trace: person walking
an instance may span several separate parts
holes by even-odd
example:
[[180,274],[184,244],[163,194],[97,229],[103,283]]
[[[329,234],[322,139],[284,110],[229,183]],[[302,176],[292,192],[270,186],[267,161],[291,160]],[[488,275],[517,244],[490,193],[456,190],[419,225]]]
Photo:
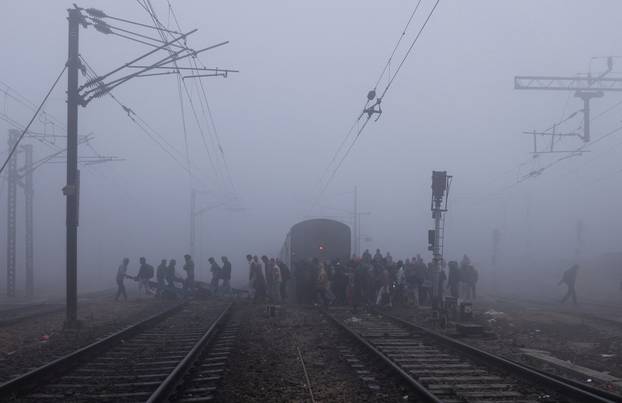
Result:
[[127,302],[127,297],[126,290],[124,285],[124,281],[127,276],[127,269],[129,262],[129,258],[124,258],[121,264],[118,268],[116,276],[116,281],[118,289],[116,294],[115,301],[118,301],[119,297],[122,295]]
[[135,279],[139,282],[138,287],[139,295],[141,294],[141,290],[144,291],[145,295],[152,295],[152,292],[150,290],[149,281],[154,275],[154,267],[147,263],[145,257],[141,257],[139,260],[140,264],[139,271]]
[[272,291],[273,287],[272,282],[272,267],[268,258],[265,254],[260,258],[263,263],[264,274],[265,274],[264,278],[265,278],[267,294],[268,298],[272,299]]
[[455,298],[459,297],[460,276],[460,272],[457,261],[451,261],[448,263],[449,271],[447,285],[447,287],[450,291],[450,295]]
[[212,278],[210,283],[212,292],[215,295],[217,295],[219,290],[219,282],[221,275],[221,267],[218,265],[213,257],[209,257],[208,261],[211,265],[210,270],[212,274]]
[[194,289],[195,271],[195,266],[193,261],[191,255],[187,254],[184,257],[185,261],[183,269],[186,273],[186,277],[185,279],[183,289],[191,293],[192,293]]
[[221,256],[222,266],[221,276],[222,282],[222,293],[228,295],[231,291],[230,283],[232,267],[230,262],[226,256]]
[[281,284],[282,280],[281,275],[281,270],[275,259],[271,259],[270,262],[272,269],[272,274],[271,272],[272,280],[272,293],[271,291],[273,303],[277,304],[281,304]]
[[249,278],[248,291],[249,289],[248,296],[249,300],[254,300],[256,291],[255,284],[256,278],[256,274],[254,270],[253,258],[251,254],[247,254],[246,257],[249,267]]
[[161,262],[156,269],[156,278],[158,286],[157,293],[156,291],[156,296],[160,297],[163,293],[165,288],[165,282],[167,270],[167,263],[166,259],[162,259]]
[[476,286],[478,279],[478,272],[472,264],[466,265],[466,275],[467,295],[474,300],[476,299]]
[[278,267],[279,265],[280,271],[281,280],[280,287],[280,295],[282,300],[285,301],[287,298],[287,284],[291,277],[291,273],[289,268],[286,263],[279,259],[276,259]]
[[167,268],[165,278],[168,287],[174,291],[175,286],[175,282],[177,278],[176,275],[176,261],[175,259],[171,259]]
[[563,273],[563,276],[558,285],[565,283],[568,288],[567,292],[563,298],[562,297],[561,303],[565,303],[566,299],[572,298],[573,304],[577,305],[576,289],[575,288],[576,280],[579,268],[580,267],[576,263]]
[[262,266],[257,255],[255,255],[252,262],[251,266],[251,270],[254,275],[255,282],[254,280],[255,293],[254,302],[263,302],[266,297],[266,282],[262,270]]

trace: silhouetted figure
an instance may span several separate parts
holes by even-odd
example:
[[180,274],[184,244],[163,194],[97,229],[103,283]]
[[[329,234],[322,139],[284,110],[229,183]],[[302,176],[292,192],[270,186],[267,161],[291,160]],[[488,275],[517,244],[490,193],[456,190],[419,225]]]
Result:
[[210,283],[213,294],[217,294],[219,289],[219,282],[221,275],[221,267],[218,265],[213,257],[210,257],[208,260],[211,265],[210,270],[212,274],[211,282]]
[[185,279],[183,288],[191,292],[194,288],[195,274],[195,266],[191,256],[187,253],[184,257],[185,261],[183,269],[186,273],[186,277]]
[[444,296],[445,284],[447,277],[444,267],[441,266],[441,268],[438,274],[438,289],[437,302],[441,307],[442,305]]
[[168,287],[172,289],[175,287],[174,283],[176,280],[176,261],[175,259],[171,259],[167,268],[165,277]]
[[254,302],[263,302],[266,297],[266,289],[267,285],[262,271],[262,266],[259,260],[258,256],[254,255],[251,267],[251,271],[253,274],[254,279],[255,295]]
[[372,259],[371,252],[370,254],[369,249],[366,249],[362,255],[362,258],[363,262],[368,263],[370,263]]
[[154,270],[153,266],[149,265],[146,261],[145,257],[142,257],[139,259],[140,263],[139,271],[136,277],[136,281],[138,281],[139,285],[138,289],[140,294],[143,289],[146,296],[152,294],[149,287],[149,281],[154,275]]
[[576,279],[578,273],[579,265],[575,264],[565,271],[562,278],[558,284],[559,285],[564,283],[567,285],[568,289],[566,294],[561,301],[563,304],[568,298],[572,297],[573,303],[575,305],[577,304],[577,300],[575,287]]
[[156,278],[158,286],[157,294],[155,295],[161,296],[165,288],[165,282],[167,271],[167,263],[166,259],[162,259],[161,262],[156,269]]
[[246,258],[249,265],[249,282],[248,287],[249,291],[248,295],[249,299],[254,299],[256,291],[255,282],[256,273],[254,271],[253,256],[247,253]]
[[450,291],[451,296],[455,298],[459,297],[460,273],[457,261],[450,261],[448,264],[449,269],[448,282],[447,287]]
[[119,297],[122,295],[127,302],[127,296],[124,284],[124,280],[127,276],[127,269],[129,262],[129,258],[124,258],[121,265],[118,268],[116,276],[116,281],[118,288],[116,296],[114,301],[118,301]]
[[266,287],[267,297],[272,298],[273,283],[272,278],[272,267],[268,258],[265,254],[260,258],[263,264],[265,283],[266,281]]
[[279,265],[281,278],[280,289],[281,298],[284,302],[287,298],[287,284],[291,277],[291,273],[289,267],[284,262],[277,258],[277,265]]
[[275,259],[270,259],[271,275],[272,280],[272,284],[271,297],[273,302],[278,304],[281,303],[281,288],[280,290],[281,284],[281,270],[277,263]]
[[231,274],[232,267],[230,262],[226,256],[221,256],[222,266],[221,274],[222,284],[222,289],[223,294],[229,294],[231,290],[230,284]]
[[342,266],[340,264],[336,265],[332,283],[333,291],[334,296],[335,294],[335,303],[338,305],[345,305],[347,301],[347,288],[349,280]]

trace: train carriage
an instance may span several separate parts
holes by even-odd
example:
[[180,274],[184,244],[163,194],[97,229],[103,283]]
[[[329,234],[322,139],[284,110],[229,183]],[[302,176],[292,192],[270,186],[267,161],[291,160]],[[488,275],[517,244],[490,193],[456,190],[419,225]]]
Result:
[[306,220],[295,224],[288,233],[280,253],[280,257],[292,270],[294,281],[290,282],[289,292],[291,296],[300,301],[297,290],[301,284],[309,285],[303,277],[302,270],[302,265],[316,258],[322,261],[331,261],[338,259],[344,262],[348,260],[351,254],[351,231],[349,226],[338,221],[322,218]]

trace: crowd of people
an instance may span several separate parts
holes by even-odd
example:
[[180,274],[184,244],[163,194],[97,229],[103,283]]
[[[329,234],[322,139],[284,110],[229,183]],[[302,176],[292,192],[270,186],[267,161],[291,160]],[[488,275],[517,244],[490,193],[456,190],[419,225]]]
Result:
[[210,257],[209,261],[211,265],[212,279],[210,285],[206,287],[203,283],[195,281],[195,264],[191,256],[187,254],[184,257],[184,263],[182,269],[185,273],[184,277],[178,276],[176,270],[176,259],[162,259],[156,269],[148,263],[145,257],[140,257],[137,275],[128,274],[129,258],[123,258],[122,262],[118,268],[116,276],[117,290],[115,301],[122,297],[127,301],[127,294],[125,286],[125,279],[131,279],[138,283],[138,295],[153,296],[160,298],[175,298],[197,294],[208,294],[217,295],[230,293],[231,265],[226,256],[221,257],[222,267],[217,264],[214,258]]
[[256,255],[254,256],[249,254],[246,256],[249,266],[249,297],[255,302],[268,302],[278,304],[286,301],[288,297],[287,291],[288,283],[291,277],[291,273],[289,267],[283,261],[278,258],[268,258],[265,254],[260,258]]
[[[460,263],[453,261],[437,263],[424,261],[420,254],[405,260],[394,260],[389,251],[384,255],[377,249],[374,256],[367,249],[360,257],[354,256],[344,263],[338,259],[331,261],[322,261],[316,258],[293,262],[294,276],[287,264],[280,259],[247,254],[246,258],[249,266],[248,282],[248,295],[251,300],[258,303],[280,304],[288,300],[288,282],[295,277],[295,302],[300,304],[351,305],[355,307],[365,305],[433,305],[442,302],[445,295],[468,300],[475,299],[478,272],[465,254]],[[183,278],[176,274],[176,259],[162,260],[155,270],[143,256],[139,260],[138,272],[134,275],[128,274],[129,258],[124,258],[117,271],[116,280],[118,288],[115,301],[122,297],[128,300],[124,282],[128,278],[137,282],[139,295],[150,295],[160,298],[175,298],[199,294],[226,296],[231,295],[231,264],[227,256],[222,256],[220,265],[213,256],[209,258],[211,281],[206,283],[195,281],[195,264],[190,255],[185,255],[182,270],[186,273]]]
[[466,254],[461,262],[451,261],[446,265],[442,260],[439,265],[434,262],[426,263],[420,255],[404,260],[394,260],[388,251],[384,257],[378,248],[373,256],[367,249],[360,258],[355,256],[345,262],[339,260],[325,261],[314,259],[295,262],[296,278],[297,302],[302,304],[345,305],[359,306],[364,305],[391,305],[395,304],[424,305],[432,305],[442,302],[447,290],[452,297],[472,300],[476,298],[476,285],[478,281],[478,272]]

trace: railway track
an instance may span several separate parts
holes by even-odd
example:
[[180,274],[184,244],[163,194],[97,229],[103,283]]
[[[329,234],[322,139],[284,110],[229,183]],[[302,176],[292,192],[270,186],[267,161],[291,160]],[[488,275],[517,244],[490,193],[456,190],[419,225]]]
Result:
[[347,309],[333,309],[322,311],[330,320],[365,348],[368,352],[391,368],[395,374],[412,387],[420,401],[453,403],[498,402],[524,403],[531,402],[558,402],[603,403],[620,402],[620,397],[609,393],[575,383],[568,382],[495,355],[483,351],[398,318],[377,312],[365,312],[353,316]]
[[125,329],[5,383],[0,386],[0,401],[31,402],[155,402],[171,399],[181,401],[205,401],[210,397],[203,392],[213,393],[231,347],[228,343],[230,333],[236,329],[223,328],[231,313],[232,304],[210,304],[203,301],[181,303]]

